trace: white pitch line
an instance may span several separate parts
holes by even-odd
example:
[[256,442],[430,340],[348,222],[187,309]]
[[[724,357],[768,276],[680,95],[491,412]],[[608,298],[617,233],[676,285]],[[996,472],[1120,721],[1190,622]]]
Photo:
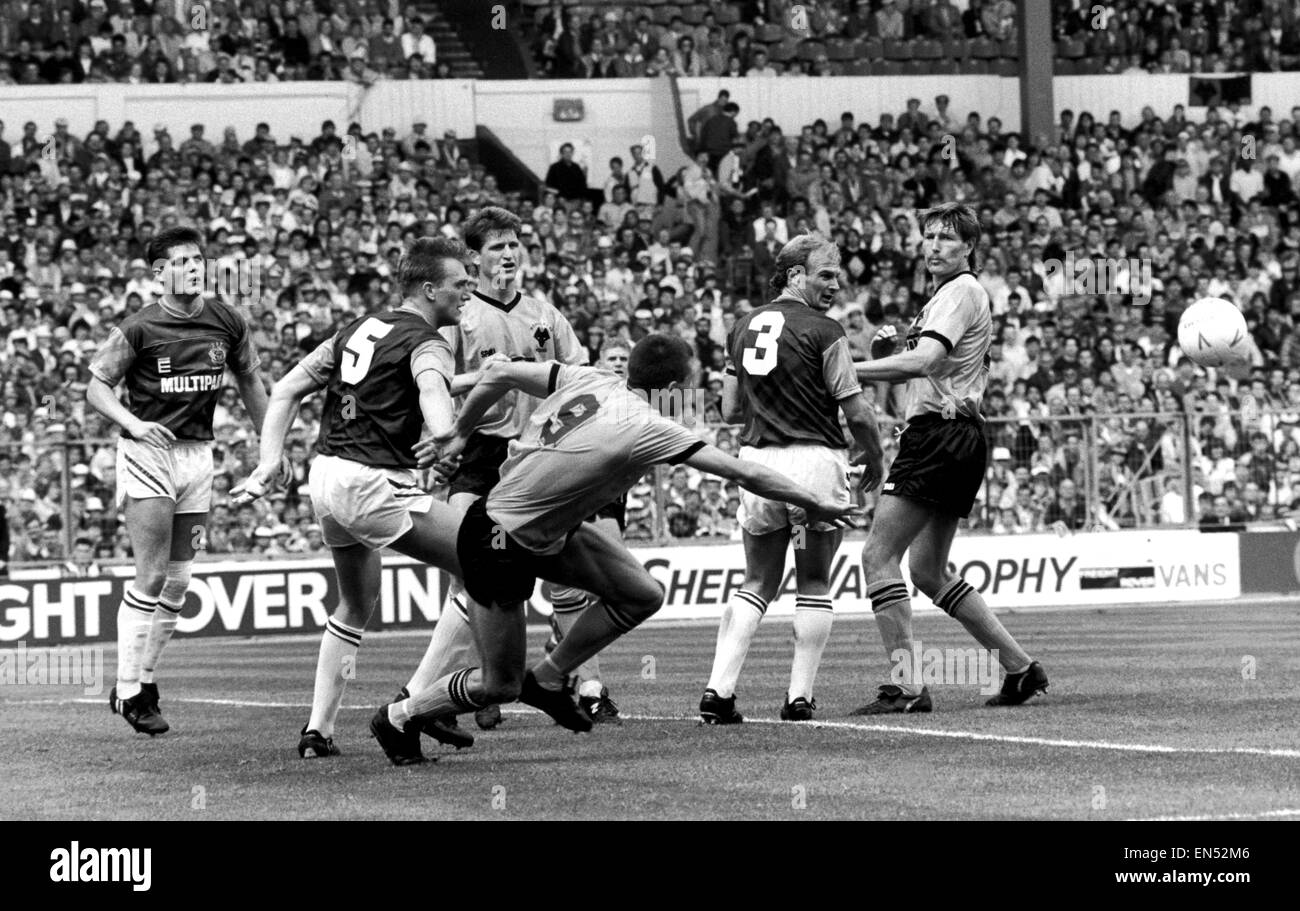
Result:
[[[743,724],[772,725],[798,725],[804,727],[911,735],[983,742],[1005,743],[1073,749],[1088,749],[1155,754],[1222,755],[1246,755],[1279,758],[1300,758],[1300,750],[1244,747],[1225,748],[1191,747],[1059,739],[880,724],[862,724],[832,721],[786,722],[775,719],[749,718]],[[168,702],[255,708],[311,709],[311,704],[302,702],[266,702],[229,699],[170,697]],[[51,705],[78,704],[99,704],[105,701],[101,697],[34,700],[5,700],[6,704]],[[623,714],[623,718],[628,720],[654,722],[699,722],[695,715],[676,715],[670,716]],[[509,708],[503,710],[508,714],[537,714],[533,709]],[[344,705],[343,710],[374,710],[375,705]]]
[[1126,821],[1181,822],[1274,819],[1300,817],[1300,809],[1281,809],[1248,813],[1232,813],[1207,815],[1137,817]]

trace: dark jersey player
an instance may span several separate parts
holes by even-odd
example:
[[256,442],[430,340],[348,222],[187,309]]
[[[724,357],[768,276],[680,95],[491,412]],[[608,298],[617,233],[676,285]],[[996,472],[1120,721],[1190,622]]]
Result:
[[309,477],[311,500],[335,564],[340,590],[339,604],[327,623],[319,652],[311,715],[300,735],[299,754],[305,758],[338,755],[332,732],[364,629],[381,593],[381,548],[388,547],[424,560],[433,519],[428,515],[432,497],[406,496],[419,490],[414,449],[426,423],[432,432],[449,433],[453,419],[451,388],[454,367],[451,349],[437,328],[455,325],[475,283],[466,270],[468,252],[458,240],[424,238],[414,242],[399,264],[398,277],[404,302],[398,309],[358,319],[322,344],[275,385],[271,397],[258,467],[236,491],[237,502],[264,494],[282,457],[285,437],[299,401],[316,390],[326,389],[320,433]]
[[[838,290],[839,254],[833,243],[805,234],[787,243],[776,257],[776,271],[769,284],[779,294],[770,304],[757,308],[735,324],[728,340],[728,363],[723,392],[724,419],[742,424],[740,457],[782,473],[825,499],[846,505],[850,502],[847,443],[839,421],[841,410],[862,453],[864,491],[879,482],[881,451],[874,416],[862,397],[843,327],[825,315]],[[812,720],[814,707],[813,683],[832,625],[832,600],[829,595],[831,567],[843,533],[828,523],[809,523],[801,509],[743,491],[738,515],[746,558],[746,578],[724,609],[712,672],[698,711],[705,723],[728,724],[744,720],[735,707],[735,689],[750,642],[771,600],[777,596],[784,575],[787,549],[793,538],[797,596],[794,623],[795,645],[789,688],[779,716],[785,720]]]
[[[229,305],[204,295],[205,262],[198,230],[177,226],[160,232],[151,240],[146,254],[164,291],[158,301],[148,305],[116,327],[91,363],[86,402],[123,429],[117,448],[116,496],[134,552],[135,574],[117,611],[118,670],[108,702],[136,730],[154,735],[170,729],[158,709],[159,695],[154,676],[162,653],[174,631],[186,597],[194,555],[206,528],[213,476],[213,414],[228,370],[232,373],[254,428],[260,431],[268,400],[258,369],[259,362],[245,318]],[[125,387],[125,402],[119,402],[113,390],[121,382]]]
[[937,288],[909,327],[904,351],[890,356],[895,332],[891,326],[877,334],[872,360],[855,364],[859,380],[906,383],[906,425],[863,551],[864,570],[873,609],[888,657],[905,683],[881,685],[877,699],[858,710],[855,715],[931,711],[929,690],[910,678],[914,665],[909,594],[901,573],[901,556],[908,551],[911,582],[940,608],[959,621],[980,644],[997,655],[1006,674],[1001,692],[988,700],[989,705],[1019,705],[1048,686],[1048,679],[1040,663],[1032,660],[997,619],[977,591],[950,569],[949,554],[960,518],[968,516],[983,480],[987,459],[981,403],[987,382],[991,336],[990,300],[969,267],[982,230],[973,208],[952,202],[921,213],[922,255]]

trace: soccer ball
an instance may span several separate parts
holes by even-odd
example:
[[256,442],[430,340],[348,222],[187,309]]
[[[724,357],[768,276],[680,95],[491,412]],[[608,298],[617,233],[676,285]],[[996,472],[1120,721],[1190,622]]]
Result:
[[1219,367],[1244,362],[1248,355],[1248,328],[1241,311],[1232,303],[1221,298],[1207,297],[1196,301],[1184,311],[1179,322],[1178,333],[1179,346],[1185,355],[1198,365],[1205,367]]

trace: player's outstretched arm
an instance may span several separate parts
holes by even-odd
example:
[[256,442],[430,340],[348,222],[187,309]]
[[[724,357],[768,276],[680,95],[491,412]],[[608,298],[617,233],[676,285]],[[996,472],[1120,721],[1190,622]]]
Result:
[[544,398],[550,394],[555,372],[560,368],[558,362],[496,361],[487,366],[481,379],[462,405],[456,428],[459,434],[467,436],[479,422],[488,409],[511,390],[518,390],[538,398]]
[[486,371],[491,364],[499,362],[509,362],[509,357],[500,353],[495,353],[484,360],[478,370],[455,375],[450,383],[450,394],[454,397],[459,397],[468,393],[482,380]]
[[700,470],[735,482],[748,491],[770,499],[779,500],[806,509],[809,522],[825,521],[849,525],[856,512],[855,505],[840,505],[832,501],[823,501],[784,475],[758,464],[736,458],[711,445],[706,445],[684,460],[687,464]]
[[929,376],[949,353],[943,343],[932,337],[922,336],[914,348],[875,360],[853,363],[859,382],[876,381],[899,382]]
[[238,505],[261,496],[284,471],[284,441],[299,405],[304,398],[324,385],[300,363],[274,385],[265,409],[260,438],[259,463],[244,482],[231,490],[233,502]]
[[539,398],[544,398],[552,392],[554,378],[561,365],[557,362],[502,361],[491,362],[482,372],[482,377],[461,405],[459,415],[450,431],[421,441],[415,448],[418,469],[430,468],[441,459],[453,459],[459,455],[473,431],[489,408],[511,390],[518,390]]

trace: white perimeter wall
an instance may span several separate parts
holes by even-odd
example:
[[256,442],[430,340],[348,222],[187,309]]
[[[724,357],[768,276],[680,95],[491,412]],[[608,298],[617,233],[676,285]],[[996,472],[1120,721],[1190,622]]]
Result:
[[[178,141],[188,136],[190,123],[205,122],[208,138],[218,138],[225,126],[235,126],[242,140],[250,136],[256,123],[265,119],[278,139],[315,137],[323,119],[334,119],[341,132],[354,119],[369,131],[392,125],[403,136],[416,119],[425,119],[436,138],[450,127],[462,138],[472,137],[477,123],[491,128],[531,168],[543,175],[563,142],[574,142],[580,158],[589,162],[591,184],[598,185],[608,176],[607,161],[652,134],[658,144],[675,142],[676,136],[655,136],[650,127],[652,80],[421,81],[382,82],[367,90],[341,83],[139,86],[122,85],[11,87],[0,90],[0,120],[5,121],[5,138],[11,141],[21,135],[23,122],[35,120],[42,135],[52,130],[55,117],[68,117],[72,133],[83,135],[101,118],[114,129],[127,119],[148,136],[155,123],[165,123]],[[741,108],[740,122],[769,117],[791,130],[822,117],[833,127],[844,110],[874,122],[883,113],[902,113],[909,97],[921,98],[924,109],[933,110],[934,96],[948,94],[953,115],[961,121],[971,111],[1000,118],[1008,131],[1020,128],[1019,80],[994,76],[914,76],[744,79],[699,78],[679,80],[684,117],[727,88]],[[1116,108],[1130,124],[1148,104],[1162,117],[1189,100],[1187,76],[1118,76],[1063,76],[1054,78],[1055,109],[1089,110],[1100,119]],[[1252,104],[1243,109],[1250,116],[1265,103],[1282,119],[1300,99],[1300,73],[1254,75]],[[586,118],[578,123],[556,123],[551,115],[556,98],[583,98]],[[1197,120],[1204,109],[1189,107],[1188,115]]]

